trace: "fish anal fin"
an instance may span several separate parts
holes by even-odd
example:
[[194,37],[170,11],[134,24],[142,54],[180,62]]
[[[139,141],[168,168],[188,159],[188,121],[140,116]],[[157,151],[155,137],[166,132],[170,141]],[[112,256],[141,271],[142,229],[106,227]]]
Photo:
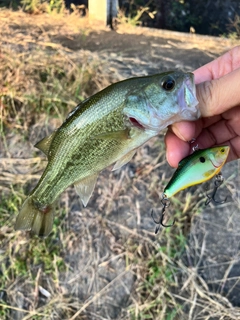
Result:
[[96,173],[96,174],[89,176],[74,183],[75,189],[81,200],[83,204],[85,208],[93,192],[96,182],[97,178],[99,173]]
[[54,137],[56,133],[56,131],[55,131],[48,136],[44,138],[35,144],[35,147],[42,151],[44,154],[48,156],[49,151],[50,147],[51,144]]
[[128,163],[132,158],[134,155],[136,151],[137,150],[133,150],[129,152],[117,161],[114,166],[112,170],[112,171],[116,170],[120,168],[124,165]]
[[130,139],[130,128],[124,128],[126,129],[115,131],[107,132],[99,134],[93,137],[93,139],[100,139],[117,140],[125,140]]

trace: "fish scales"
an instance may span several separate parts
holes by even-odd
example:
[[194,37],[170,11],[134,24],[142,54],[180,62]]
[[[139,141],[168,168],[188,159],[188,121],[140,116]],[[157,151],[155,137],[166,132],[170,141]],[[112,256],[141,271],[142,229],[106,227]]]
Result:
[[200,116],[193,78],[193,74],[176,71],[151,76],[129,79],[112,85],[82,102],[70,113],[65,121],[53,134],[37,143],[37,147],[48,155],[48,164],[37,185],[25,201],[16,221],[15,228],[21,230],[31,230],[38,235],[45,236],[51,231],[53,218],[54,203],[56,199],[69,185],[74,184],[83,204],[86,205],[92,193],[99,172],[115,162],[114,169],[119,168],[130,160],[136,149],[148,140],[156,135],[170,124],[182,120],[195,120]]
[[[92,134],[97,135],[103,132],[109,132],[124,128],[124,117],[122,113],[124,106],[124,94],[131,92],[131,88],[135,88],[135,84],[137,80],[138,91],[143,86],[147,86],[145,78],[138,78],[132,82],[129,88],[127,80],[124,92],[122,92],[120,96],[116,87],[113,91],[111,86],[106,89],[106,95],[99,98],[94,96],[88,100],[86,104],[79,107],[59,129],[59,135],[53,140],[51,154],[49,158],[49,162],[46,170],[48,173],[47,177],[43,176],[39,183],[38,193],[35,196],[42,207],[54,201],[54,196],[57,192],[62,193],[66,188],[66,183],[71,184],[85,176],[96,172],[102,170],[102,167],[107,167],[114,161],[110,158],[106,158],[106,154],[111,153],[112,157],[116,158],[115,154],[119,152],[121,156],[125,145],[130,141],[118,141],[114,140],[110,141],[106,140],[100,141],[94,140]],[[133,127],[132,131],[141,136],[142,131]],[[112,101],[116,101],[115,111],[111,109]],[[68,179],[62,176],[62,172],[68,172]],[[88,156],[86,164],[85,152],[82,150],[88,150]],[[99,160],[103,158],[104,163],[96,162],[96,156]],[[77,137],[85,142],[80,146]],[[95,106],[94,114],[91,110],[91,105]],[[62,141],[64,141],[63,149],[61,151]],[[71,158],[73,166],[69,164]],[[151,84],[151,78],[147,79]],[[59,169],[59,163],[61,167],[61,171]],[[56,143],[56,148],[53,147]],[[66,158],[66,153],[69,156]],[[48,183],[45,182],[47,178]]]
[[[111,131],[111,126],[102,128],[102,125],[94,125],[88,132],[88,128],[78,130],[78,136],[82,138],[86,135],[86,137],[80,147],[75,136],[74,140],[69,136],[65,130],[55,139],[53,141],[57,146],[55,153],[50,157],[46,172],[47,172],[47,176],[43,175],[39,183],[39,187],[36,196],[43,207],[48,203],[53,203],[56,192],[63,192],[66,188],[66,184],[71,184],[80,179],[99,171],[108,166],[113,162],[111,158],[116,158],[118,153],[122,153],[127,141],[121,141],[102,139],[95,139],[91,136],[91,132],[97,135],[101,133],[103,128],[104,132]],[[61,141],[66,138],[66,134],[69,141],[68,145],[62,148]],[[138,131],[141,135],[141,130],[137,129],[134,131]],[[105,156],[111,153],[111,157],[107,157]],[[68,173],[67,177],[61,173]],[[88,157],[86,157],[86,153],[85,150],[87,150]],[[69,157],[65,157],[67,153]],[[48,182],[46,185],[46,178]],[[96,157],[98,160],[96,163]]]

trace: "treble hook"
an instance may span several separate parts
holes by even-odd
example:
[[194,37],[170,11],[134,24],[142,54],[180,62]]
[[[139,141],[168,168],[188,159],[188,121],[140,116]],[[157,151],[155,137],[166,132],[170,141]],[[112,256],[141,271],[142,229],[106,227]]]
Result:
[[[199,149],[199,145],[197,144],[193,146],[192,147],[192,151],[193,153]],[[196,142],[196,138],[192,138],[189,142],[190,145],[194,145],[192,144]]]
[[170,203],[170,202],[166,195],[163,193],[161,202],[163,206],[163,207],[159,221],[157,221],[154,217],[154,211],[152,208],[151,215],[151,216],[153,220],[156,225],[155,232],[155,234],[157,234],[160,228],[160,225],[164,227],[170,227],[174,225],[175,219],[172,224],[166,225],[163,223],[165,212],[167,207],[169,207]]
[[224,178],[221,173],[220,171],[220,173],[216,175],[216,179],[214,184],[215,186],[213,191],[211,195],[207,195],[207,199],[208,198],[205,203],[206,207],[213,199],[214,202],[218,204],[222,204],[226,202],[227,198],[226,196],[225,200],[221,201],[216,201],[215,198],[216,193],[218,189],[222,184],[224,182]]

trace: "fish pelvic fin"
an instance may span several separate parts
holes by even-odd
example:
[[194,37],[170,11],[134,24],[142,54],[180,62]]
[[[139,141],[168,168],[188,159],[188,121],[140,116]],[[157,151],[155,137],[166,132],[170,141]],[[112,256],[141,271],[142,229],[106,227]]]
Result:
[[117,161],[114,166],[112,170],[113,171],[119,169],[124,165],[128,163],[132,158],[136,152],[135,148],[134,150],[133,150],[129,152]]
[[48,136],[47,136],[35,144],[35,147],[42,151],[44,154],[48,156],[50,147],[53,139],[54,139],[54,137],[56,133],[56,131],[55,131],[52,133]]
[[29,196],[25,201],[17,217],[15,225],[15,230],[31,230],[32,233],[37,235],[41,237],[45,237],[51,232],[53,223],[53,212],[54,210],[53,205],[50,205],[43,210],[39,210],[35,205],[33,201],[31,196]]

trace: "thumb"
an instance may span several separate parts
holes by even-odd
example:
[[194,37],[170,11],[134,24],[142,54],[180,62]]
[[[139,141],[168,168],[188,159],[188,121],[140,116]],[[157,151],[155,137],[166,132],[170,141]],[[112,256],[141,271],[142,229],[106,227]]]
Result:
[[240,68],[218,79],[201,83],[196,86],[197,92],[197,97],[199,102],[199,106],[202,117],[208,117],[220,114],[235,106],[240,105]]

